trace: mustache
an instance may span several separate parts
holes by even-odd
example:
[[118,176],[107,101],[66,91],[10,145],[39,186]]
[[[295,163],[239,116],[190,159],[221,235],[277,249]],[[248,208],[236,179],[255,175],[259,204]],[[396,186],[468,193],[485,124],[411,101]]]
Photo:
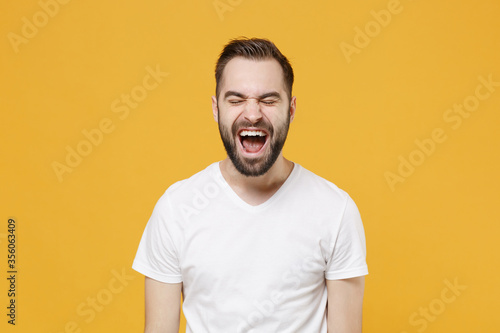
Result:
[[233,123],[232,128],[232,133],[235,137],[239,129],[244,128],[250,128],[248,127],[254,128],[258,130],[259,129],[267,131],[272,137],[273,133],[273,128],[269,123],[262,120],[256,123],[252,123],[248,121],[244,120],[236,123]]

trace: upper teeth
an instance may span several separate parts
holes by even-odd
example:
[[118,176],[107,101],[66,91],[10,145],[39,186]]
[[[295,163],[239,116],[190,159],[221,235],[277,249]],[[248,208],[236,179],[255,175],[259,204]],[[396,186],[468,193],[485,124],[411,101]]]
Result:
[[240,136],[266,136],[266,134],[264,132],[260,131],[253,131],[245,130],[240,133]]

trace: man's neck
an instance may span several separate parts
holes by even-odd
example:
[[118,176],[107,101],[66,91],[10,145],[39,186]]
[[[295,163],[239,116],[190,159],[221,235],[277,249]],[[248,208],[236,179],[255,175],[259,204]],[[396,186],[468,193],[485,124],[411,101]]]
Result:
[[227,182],[240,197],[251,204],[250,202],[257,203],[265,201],[275,193],[287,179],[293,169],[294,164],[280,155],[272,167],[264,175],[255,177],[250,177],[242,175],[234,166],[230,159],[228,158],[220,162],[221,173]]

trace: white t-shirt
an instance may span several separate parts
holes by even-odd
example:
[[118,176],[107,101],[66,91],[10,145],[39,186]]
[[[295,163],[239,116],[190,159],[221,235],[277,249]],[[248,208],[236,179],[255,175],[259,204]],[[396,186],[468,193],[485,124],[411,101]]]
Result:
[[327,292],[325,279],[334,280],[367,275],[365,235],[358,209],[348,194],[333,184],[295,163],[291,174],[275,194],[264,203],[257,206],[249,205],[236,194],[224,179],[219,168],[219,162],[215,162],[200,172],[169,187],[157,203],[144,231],[132,268],[153,279],[166,283],[183,283],[183,312],[187,321],[187,333],[257,333],[286,332],[327,333],[326,312]]

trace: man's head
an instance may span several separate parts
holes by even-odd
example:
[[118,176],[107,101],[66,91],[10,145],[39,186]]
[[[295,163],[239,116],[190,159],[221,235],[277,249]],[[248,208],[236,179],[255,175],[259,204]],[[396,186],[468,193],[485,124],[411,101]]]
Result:
[[223,82],[223,72],[228,62],[235,57],[240,57],[257,61],[262,60],[275,59],[281,67],[283,72],[283,80],[289,99],[292,97],[292,88],[294,80],[294,75],[293,70],[288,60],[271,41],[266,39],[254,38],[240,38],[231,40],[224,48],[220,55],[216,65],[215,73],[216,85],[216,97],[219,98],[219,96]]
[[280,155],[287,135],[290,122],[294,116],[296,104],[296,98],[291,96],[293,81],[293,71],[287,59],[281,53],[272,42],[264,39],[250,39],[245,38],[233,40],[226,45],[220,56],[216,66],[216,96],[212,96],[212,106],[215,120],[218,122],[220,134],[229,158],[240,173],[247,176],[259,176],[265,174],[274,164]]

